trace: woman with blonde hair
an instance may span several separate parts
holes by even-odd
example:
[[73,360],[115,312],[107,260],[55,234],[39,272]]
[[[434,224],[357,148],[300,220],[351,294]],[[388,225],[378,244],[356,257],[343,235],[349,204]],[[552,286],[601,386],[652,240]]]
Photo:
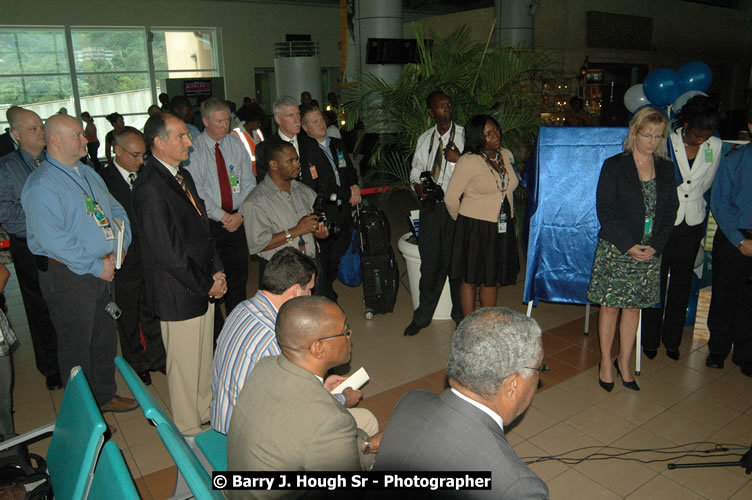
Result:
[[588,300],[601,305],[598,326],[601,355],[599,367],[599,385],[609,393],[613,388],[614,375],[611,363],[611,354],[618,316],[621,309],[619,354],[613,364],[625,387],[634,390],[639,390],[629,367],[641,309],[659,304],[659,281],[662,252],[673,227],[678,204],[673,163],[664,157],[668,120],[657,108],[645,107],[637,112],[631,121],[623,152],[604,161],[597,188],[596,207],[601,226],[588,295]]

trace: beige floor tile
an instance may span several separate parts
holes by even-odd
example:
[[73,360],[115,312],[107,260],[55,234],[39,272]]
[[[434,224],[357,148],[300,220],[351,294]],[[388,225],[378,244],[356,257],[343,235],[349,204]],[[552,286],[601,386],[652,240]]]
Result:
[[[741,453],[743,454],[750,449],[750,443],[742,443],[739,439],[732,436],[721,431],[710,436],[707,441],[714,444],[721,444],[729,449],[728,453],[732,453],[740,455],[737,457],[729,457],[719,458],[719,460],[730,461],[735,461],[741,458]],[[747,479],[752,481],[752,476],[746,474],[744,467],[739,466],[737,467],[731,467],[727,469]]]
[[174,461],[160,439],[158,439],[148,444],[130,446],[129,449],[142,475],[145,476],[152,473],[166,468],[170,466],[174,465]]
[[[594,404],[608,397],[610,393],[607,392],[598,385],[598,368],[594,367],[555,386]],[[623,390],[623,386],[619,385],[614,386],[615,391]]]
[[569,469],[570,466],[554,460],[549,460],[533,463],[529,463],[540,457],[548,456],[547,452],[528,441],[524,441],[514,446],[514,450],[522,460],[529,464],[530,468],[544,481],[547,482]]
[[710,400],[715,401],[740,412],[745,412],[752,409],[752,387],[745,390],[729,380],[732,377],[722,376],[717,381],[695,393],[698,396]]
[[693,369],[702,373],[714,374],[716,375],[720,373],[726,373],[732,370],[735,365],[732,363],[725,363],[724,368],[720,369],[710,368],[705,365],[707,357],[707,353],[700,350],[695,350],[679,360],[678,363]]
[[730,500],[747,500],[752,497],[752,481],[749,481],[745,486],[740,489],[732,496]]
[[49,393],[46,391],[46,395],[33,402],[19,403],[14,403],[14,422],[16,433],[21,434],[53,422],[56,420],[56,412]]
[[29,452],[37,454],[43,457],[47,456],[48,451],[51,440],[51,436],[38,441],[37,441],[28,446]]
[[141,445],[147,445],[156,442],[161,445],[161,441],[155,427],[154,428],[146,418],[128,420],[119,423],[120,432],[129,447]]
[[640,396],[639,392],[628,390],[623,390],[613,393],[601,401],[596,405],[635,424],[640,425],[665,410],[665,407]]
[[626,461],[615,458],[604,460],[587,460],[577,465],[573,466],[573,469],[581,473],[622,497],[626,496],[654,477],[657,473],[653,470],[638,463],[631,461]]
[[148,474],[143,477],[143,481],[147,486],[154,500],[161,500],[170,498],[173,494],[177,476],[177,469],[174,465],[167,468]]
[[369,381],[361,390],[363,393],[363,397],[364,399],[378,394],[387,390],[386,388],[371,381]]
[[682,444],[705,440],[713,434],[717,429],[688,418],[676,411],[672,410],[666,410],[644,424],[642,427],[677,444]]
[[559,423],[554,426],[532,437],[528,441],[546,451],[551,455],[564,455],[570,459],[579,459],[596,452],[603,448],[603,443],[564,423]]
[[440,345],[425,351],[422,355],[412,359],[409,366],[412,371],[425,375],[442,369],[447,368],[448,359],[450,348],[449,344]]
[[705,497],[703,497],[684,487],[666,478],[661,475],[657,475],[626,498],[630,500],[701,500]]
[[651,401],[661,406],[668,408],[691,395],[694,391],[662,380],[659,373],[644,379],[644,384],[642,377],[639,382],[641,388],[640,397]]
[[739,415],[739,411],[730,408],[714,401],[709,401],[706,397],[695,395],[686,398],[671,408],[671,410],[679,413],[690,419],[694,420],[703,424],[718,429],[722,428],[733,420]]
[[119,445],[122,452],[128,468],[133,478],[140,478],[142,475],[140,470],[129,448],[124,447]]
[[575,428],[603,443],[609,444],[633,430],[636,426],[632,423],[596,406],[592,406],[569,418],[565,422]]
[[536,395],[531,404],[538,409],[542,410],[550,415],[562,420],[567,418],[580,412],[592,404],[557,387],[552,387]]
[[660,370],[654,375],[661,380],[693,391],[699,390],[709,384],[723,374],[717,371],[713,372],[701,372],[676,363],[672,363]]
[[518,435],[525,439],[528,439],[551,427],[560,421],[559,420],[531,405],[519,418],[504,428],[508,435]]
[[579,472],[573,469],[569,469],[548,482],[551,498],[558,499],[618,499],[620,496]]
[[[728,498],[741,488],[748,481],[734,472],[729,468],[715,468],[694,468],[669,470],[662,472],[663,476],[709,499],[724,499]],[[688,457],[684,459],[677,460],[677,464],[688,463],[708,463],[727,460],[723,458],[704,458]]]
[[[639,427],[611,444],[608,453],[612,454],[623,453],[633,450],[643,450],[664,449],[672,452],[677,449],[674,443],[654,433]],[[665,471],[667,462],[663,460],[677,455],[668,455],[663,453],[647,451],[641,451],[634,453],[630,453],[626,456],[638,460],[642,465],[651,469],[657,472]]]
[[739,440],[743,443],[748,444],[752,441],[752,415],[744,414],[745,415],[740,415],[721,429],[723,433],[730,435]]
[[400,363],[395,361],[391,361],[383,364],[370,366],[367,370],[372,381],[376,384],[388,390],[408,381],[416,379],[428,373],[421,374],[408,368]]

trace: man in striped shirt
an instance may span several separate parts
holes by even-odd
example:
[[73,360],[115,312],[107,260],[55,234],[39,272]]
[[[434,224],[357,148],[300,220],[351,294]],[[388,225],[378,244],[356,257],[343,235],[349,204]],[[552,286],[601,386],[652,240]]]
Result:
[[[244,383],[258,361],[264,357],[280,355],[281,351],[275,337],[275,327],[278,310],[287,301],[297,296],[310,295],[314,286],[316,267],[315,261],[290,246],[280,250],[272,257],[266,267],[260,289],[255,296],[240,303],[227,318],[217,342],[213,365],[212,390],[212,400],[210,408],[211,427],[220,433],[227,434],[233,409]],[[333,396],[342,404],[350,409],[359,427],[372,436],[378,432],[378,423],[372,413],[363,409],[352,409],[362,397],[362,392],[348,388],[339,395]],[[325,387],[330,391],[345,379],[337,375],[330,375],[325,381]]]

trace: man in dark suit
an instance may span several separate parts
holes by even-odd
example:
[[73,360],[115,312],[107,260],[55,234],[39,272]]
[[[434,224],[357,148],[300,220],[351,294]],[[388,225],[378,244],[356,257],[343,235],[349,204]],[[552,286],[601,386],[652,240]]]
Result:
[[336,302],[337,296],[332,287],[333,282],[337,277],[340,260],[347,250],[351,239],[352,223],[351,207],[361,201],[360,189],[357,183],[357,175],[342,140],[328,137],[326,122],[319,108],[310,106],[303,109],[301,116],[302,127],[307,135],[300,134],[298,138],[302,157],[319,158],[318,163],[306,166],[301,160],[301,181],[316,191],[317,195],[323,195],[328,200],[324,208],[328,221],[341,227],[340,232],[330,231],[328,238],[320,241],[320,253],[321,274],[319,294],[326,296]]
[[455,333],[448,365],[449,388],[440,395],[424,391],[411,391],[401,399],[393,412],[381,443],[374,470],[389,471],[492,471],[491,490],[457,491],[454,497],[461,498],[528,499],[549,497],[547,486],[516,454],[505,437],[504,428],[522,414],[529,405],[537,388],[539,373],[547,371],[547,366],[542,363],[543,351],[540,339],[541,330],[534,320],[507,308],[496,307],[477,310],[462,321]]
[[198,433],[202,424],[209,421],[209,407],[211,400],[211,382],[214,305],[208,300],[221,298],[227,291],[226,279],[210,233],[206,208],[189,173],[180,168],[181,162],[188,159],[191,142],[185,123],[170,113],[162,112],[149,117],[145,126],[145,137],[152,154],[135,183],[132,198],[135,224],[142,237],[140,241],[146,284],[147,303],[160,320],[163,340],[167,355],[167,377],[173,417],[177,427],[184,434]]
[[[17,139],[12,135],[11,127],[6,129],[4,133],[0,135],[0,158],[18,149],[19,145]],[[9,123],[12,124],[14,120],[14,115],[24,109],[18,106],[11,106],[6,112],[6,118]]]
[[[132,241],[125,259],[115,276],[114,285],[117,302],[123,312],[117,322],[121,347],[123,356],[138,374],[146,386],[152,383],[150,371],[165,371],[165,351],[162,341],[159,321],[146,303],[144,292],[144,274],[139,243],[138,231],[132,224]],[[131,198],[132,189],[142,167],[146,149],[144,139],[140,131],[132,127],[127,127],[114,135],[114,145],[115,157],[113,162],[100,172],[110,193],[125,209],[130,220],[134,220]],[[143,345],[141,339],[143,333]]]

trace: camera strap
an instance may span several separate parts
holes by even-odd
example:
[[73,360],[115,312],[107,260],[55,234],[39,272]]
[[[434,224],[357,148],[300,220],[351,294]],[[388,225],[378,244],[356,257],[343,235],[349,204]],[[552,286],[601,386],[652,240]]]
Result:
[[[444,157],[444,146],[440,135],[439,137],[439,143],[435,154],[431,172],[435,182],[439,183],[439,174],[441,173],[442,161]],[[455,127],[454,122],[452,122],[449,139],[447,145],[447,146],[454,145]],[[437,127],[436,134],[431,134],[431,139],[429,143],[429,149],[428,147],[429,154],[433,147],[435,136],[439,134]]]

